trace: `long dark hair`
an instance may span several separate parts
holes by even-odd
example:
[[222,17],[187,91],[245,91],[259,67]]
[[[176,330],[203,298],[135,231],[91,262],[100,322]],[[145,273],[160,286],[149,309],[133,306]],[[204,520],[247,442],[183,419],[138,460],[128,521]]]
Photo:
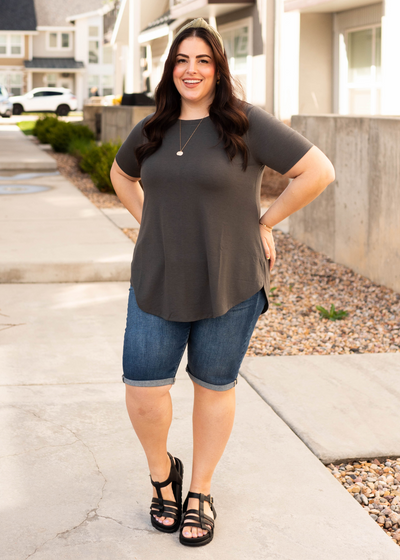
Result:
[[230,161],[240,152],[243,159],[243,171],[247,168],[248,158],[247,147],[242,137],[247,131],[249,127],[248,119],[245,113],[242,101],[233,94],[233,82],[226,55],[218,39],[206,29],[200,28],[188,28],[177,35],[172,44],[164,68],[163,74],[155,93],[156,109],[155,113],[144,125],[143,132],[148,142],[138,147],[135,152],[139,165],[142,165],[143,161],[159,149],[166,132],[179,118],[181,110],[181,99],[173,80],[173,72],[176,62],[176,57],[180,43],[188,37],[199,37],[207,43],[212,50],[216,67],[216,73],[219,77],[220,81],[216,88],[214,99],[209,109],[209,116],[216,128]]

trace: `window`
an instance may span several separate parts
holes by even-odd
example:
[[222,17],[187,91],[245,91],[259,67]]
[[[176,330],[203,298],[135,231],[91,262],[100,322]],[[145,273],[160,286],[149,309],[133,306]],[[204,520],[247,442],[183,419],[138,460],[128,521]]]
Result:
[[46,78],[47,80],[47,86],[50,87],[57,87],[57,74],[53,73],[49,73],[51,74],[47,74]]
[[224,42],[231,73],[241,84],[245,92],[251,92],[251,86],[250,82],[251,74],[251,43],[250,39],[251,27],[251,21],[245,20],[241,20],[232,25],[221,26],[219,30]]
[[24,56],[24,51],[23,36],[19,34],[0,34],[0,55],[15,57],[19,57]]
[[69,41],[70,37],[69,33],[62,33],[61,36],[61,47],[64,48],[69,48]]
[[22,91],[22,78],[23,80],[22,74],[18,73],[12,73],[10,74],[9,75],[9,85],[8,89],[12,95],[21,95]]
[[347,77],[348,99],[348,114],[380,114],[381,72],[381,26],[376,27],[366,28],[348,32],[347,35],[347,58],[348,68]]
[[99,62],[99,41],[89,41],[89,63],[95,63],[95,64]]
[[0,37],[0,54],[7,54],[7,35],[3,34],[1,34]]
[[50,33],[49,38],[49,46],[52,48],[57,48],[57,42],[58,44],[57,38],[58,34],[56,33]]
[[70,33],[66,32],[60,33],[62,32],[52,32],[48,34],[48,49],[56,49],[60,50],[65,49],[69,49],[71,46],[71,40]]
[[102,78],[102,92],[103,96],[108,95],[112,95],[113,93],[113,76],[109,75],[103,75]]
[[95,75],[89,75],[88,80],[88,87],[89,85],[88,92],[88,97],[90,97],[94,95],[96,89],[98,94],[99,80],[99,76]]
[[106,64],[112,64],[113,62],[113,51],[111,46],[107,45],[108,46],[103,46],[103,63]]

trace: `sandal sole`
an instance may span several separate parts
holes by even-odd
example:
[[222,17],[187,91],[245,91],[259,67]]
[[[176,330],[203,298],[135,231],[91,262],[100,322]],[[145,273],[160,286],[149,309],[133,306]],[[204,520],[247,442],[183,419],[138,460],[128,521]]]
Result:
[[[151,523],[154,528],[161,532],[168,533],[174,533],[179,529],[181,521],[182,501],[182,485],[180,485],[179,496],[179,503],[176,497],[174,492],[175,499],[178,506],[178,520],[174,524],[170,526],[162,524],[157,522],[153,515],[150,515],[151,519]],[[174,460],[175,460],[176,468],[182,479],[183,479],[184,469],[183,464],[181,460],[175,457]],[[173,483],[171,484],[175,485],[178,483]]]

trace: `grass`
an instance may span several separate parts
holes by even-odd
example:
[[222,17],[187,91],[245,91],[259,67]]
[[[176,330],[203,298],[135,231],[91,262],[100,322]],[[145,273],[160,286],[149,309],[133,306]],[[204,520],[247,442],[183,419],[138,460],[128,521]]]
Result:
[[21,121],[17,123],[17,124],[21,130],[25,135],[32,135],[35,127],[36,121]]

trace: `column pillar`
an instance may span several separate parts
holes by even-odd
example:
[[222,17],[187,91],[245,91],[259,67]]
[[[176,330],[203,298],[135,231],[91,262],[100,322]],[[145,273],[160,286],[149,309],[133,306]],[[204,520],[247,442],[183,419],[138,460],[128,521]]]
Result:
[[400,13],[400,4],[399,0],[384,0],[384,14],[382,18],[382,82],[381,105],[381,113],[385,115],[400,115],[400,75],[398,71],[398,59],[400,51],[400,35],[399,31]]

